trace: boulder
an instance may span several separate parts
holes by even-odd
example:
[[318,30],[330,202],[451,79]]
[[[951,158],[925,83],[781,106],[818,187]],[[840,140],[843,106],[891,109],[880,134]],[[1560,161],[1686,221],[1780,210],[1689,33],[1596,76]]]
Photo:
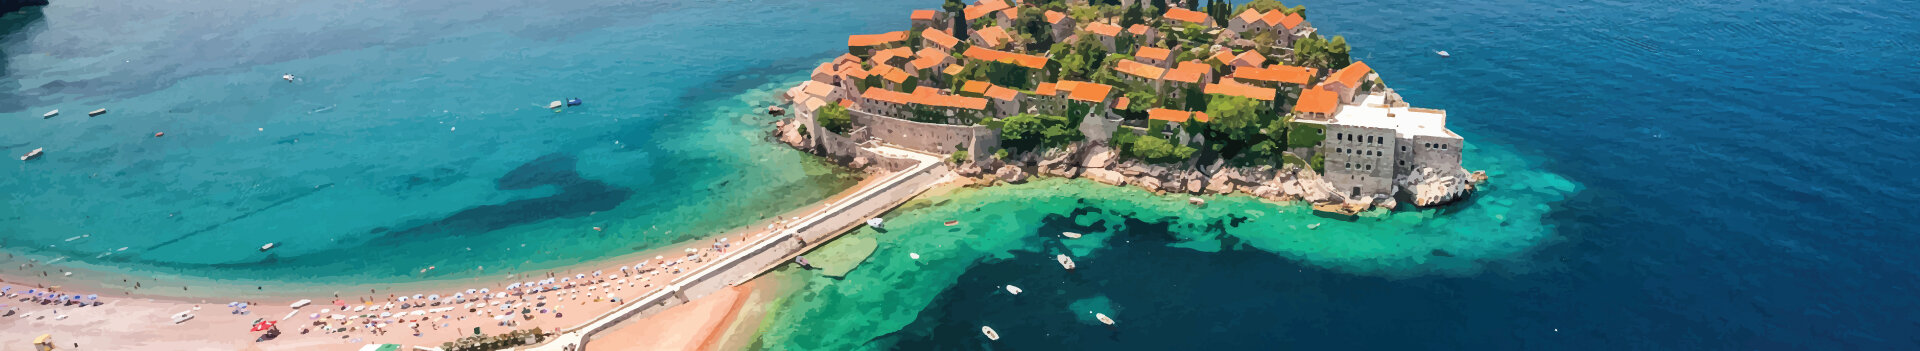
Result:
[[1112,185],[1125,185],[1127,177],[1119,172],[1103,169],[1087,169],[1081,174],[1091,180],[1105,184]]
[[1140,176],[1132,179],[1131,183],[1147,190],[1157,192],[1161,190],[1161,181],[1155,177],[1147,176]]
[[983,171],[978,165],[971,162],[967,162],[956,169],[957,173],[963,176],[970,177],[977,177],[981,175]]
[[1221,194],[1231,193],[1234,187],[1232,178],[1229,175],[1228,171],[1216,172],[1213,177],[1208,180],[1205,189],[1207,192]]
[[1117,154],[1115,150],[1102,146],[1098,146],[1092,150],[1083,165],[1085,168],[1107,168],[1113,164]]
[[1010,165],[1001,167],[995,172],[995,176],[1001,180],[1010,183],[1023,183],[1029,176],[1019,168]]
[[871,160],[863,156],[859,156],[861,157],[856,157],[850,162],[848,166],[855,169],[862,169],[866,168],[872,164]]

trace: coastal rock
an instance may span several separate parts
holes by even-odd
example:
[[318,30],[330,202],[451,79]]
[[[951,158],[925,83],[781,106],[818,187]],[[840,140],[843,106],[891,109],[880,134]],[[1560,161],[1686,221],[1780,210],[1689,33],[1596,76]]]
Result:
[[1082,165],[1087,168],[1106,168],[1112,165],[1114,160],[1117,156],[1115,150],[1102,146],[1096,146],[1090,153],[1086,160]]
[[1130,183],[1150,191],[1157,192],[1161,190],[1161,183],[1159,179],[1149,176],[1144,177],[1135,177]]
[[1009,165],[1000,167],[994,175],[998,178],[1009,183],[1022,183],[1026,181],[1029,176],[1019,168]]
[[1203,190],[1205,185],[1203,180],[1197,177],[1189,178],[1185,183],[1184,190],[1189,193],[1199,193]]
[[851,168],[856,169],[864,169],[872,165],[872,161],[867,158],[863,156],[856,157],[847,165]]
[[1091,180],[1105,184],[1112,185],[1124,185],[1128,179],[1125,175],[1115,171],[1103,169],[1087,169],[1081,174]]
[[1233,181],[1229,171],[1223,171],[1215,173],[1213,177],[1209,179],[1205,188],[1207,192],[1219,194],[1227,194],[1233,192]]
[[983,170],[976,164],[970,162],[959,166],[955,171],[960,175],[968,177],[977,177],[982,174]]
[[1421,167],[1395,180],[1395,184],[1405,191],[1415,206],[1427,207],[1445,204],[1463,197],[1471,192],[1473,188],[1473,184],[1469,182],[1470,176],[1464,169],[1440,170],[1429,167]]
[[800,123],[786,123],[789,121],[784,119],[775,123],[775,135],[778,141],[796,148],[804,148],[807,139],[801,136],[800,129],[805,127]]

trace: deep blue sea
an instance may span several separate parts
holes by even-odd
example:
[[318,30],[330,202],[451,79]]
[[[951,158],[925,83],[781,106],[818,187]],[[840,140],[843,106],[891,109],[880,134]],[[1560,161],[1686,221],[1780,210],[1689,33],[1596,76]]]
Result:
[[[1863,1],[1433,2],[1389,1],[1299,1],[1322,34],[1341,35],[1412,104],[1449,110],[1450,128],[1469,139],[1468,166],[1495,171],[1493,187],[1460,207],[1302,229],[1311,218],[1294,209],[1225,200],[1207,211],[1087,194],[1081,183],[1049,184],[935,197],[894,214],[900,223],[996,223],[997,227],[903,229],[884,234],[876,257],[841,281],[784,272],[800,283],[758,346],[769,349],[1058,349],[1176,349],[1204,345],[1225,349],[1920,349],[1920,211],[1909,209],[1920,197],[1920,115],[1909,106],[1920,93],[1920,3]],[[904,29],[908,10],[939,7],[936,1],[462,2],[68,1],[0,18],[0,154],[47,147],[47,158],[0,169],[0,251],[83,268],[236,282],[406,280],[430,264],[447,277],[557,266],[697,238],[810,203],[852,184],[847,176],[759,138],[770,118],[753,114],[814,64],[844,51],[844,35]],[[1044,259],[1061,252],[1077,255],[1086,269],[1069,276]],[[557,114],[541,107],[570,96],[589,103]],[[1121,321],[1112,330],[1089,322],[1096,309]],[[1068,229],[1091,234],[1079,243],[1046,238]],[[977,330],[992,323],[1006,337],[988,343]],[[997,289],[1012,282],[1029,291],[1013,299]],[[265,241],[285,243],[269,255],[254,250]]]

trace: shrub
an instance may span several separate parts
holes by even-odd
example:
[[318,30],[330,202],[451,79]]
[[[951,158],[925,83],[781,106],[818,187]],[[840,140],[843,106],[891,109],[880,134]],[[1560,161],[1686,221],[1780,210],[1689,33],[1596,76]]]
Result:
[[816,122],[823,128],[833,133],[843,135],[851,129],[851,118],[849,113],[846,108],[837,104],[831,104],[821,107],[815,114]]

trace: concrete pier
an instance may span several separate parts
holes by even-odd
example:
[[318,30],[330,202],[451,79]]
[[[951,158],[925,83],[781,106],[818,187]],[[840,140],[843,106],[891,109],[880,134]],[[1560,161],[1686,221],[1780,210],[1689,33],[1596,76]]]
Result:
[[881,215],[931,188],[951,173],[940,156],[876,145],[862,148],[884,156],[911,160],[917,162],[914,166],[888,175],[847,197],[807,216],[779,232],[761,238],[665,285],[661,289],[575,327],[562,330],[561,334],[544,344],[531,347],[527,350],[559,350],[571,344],[583,351],[598,332],[615,329],[634,319],[647,316],[710,294],[726,287],[742,283],[789,261],[793,257],[863,224],[866,219]]

